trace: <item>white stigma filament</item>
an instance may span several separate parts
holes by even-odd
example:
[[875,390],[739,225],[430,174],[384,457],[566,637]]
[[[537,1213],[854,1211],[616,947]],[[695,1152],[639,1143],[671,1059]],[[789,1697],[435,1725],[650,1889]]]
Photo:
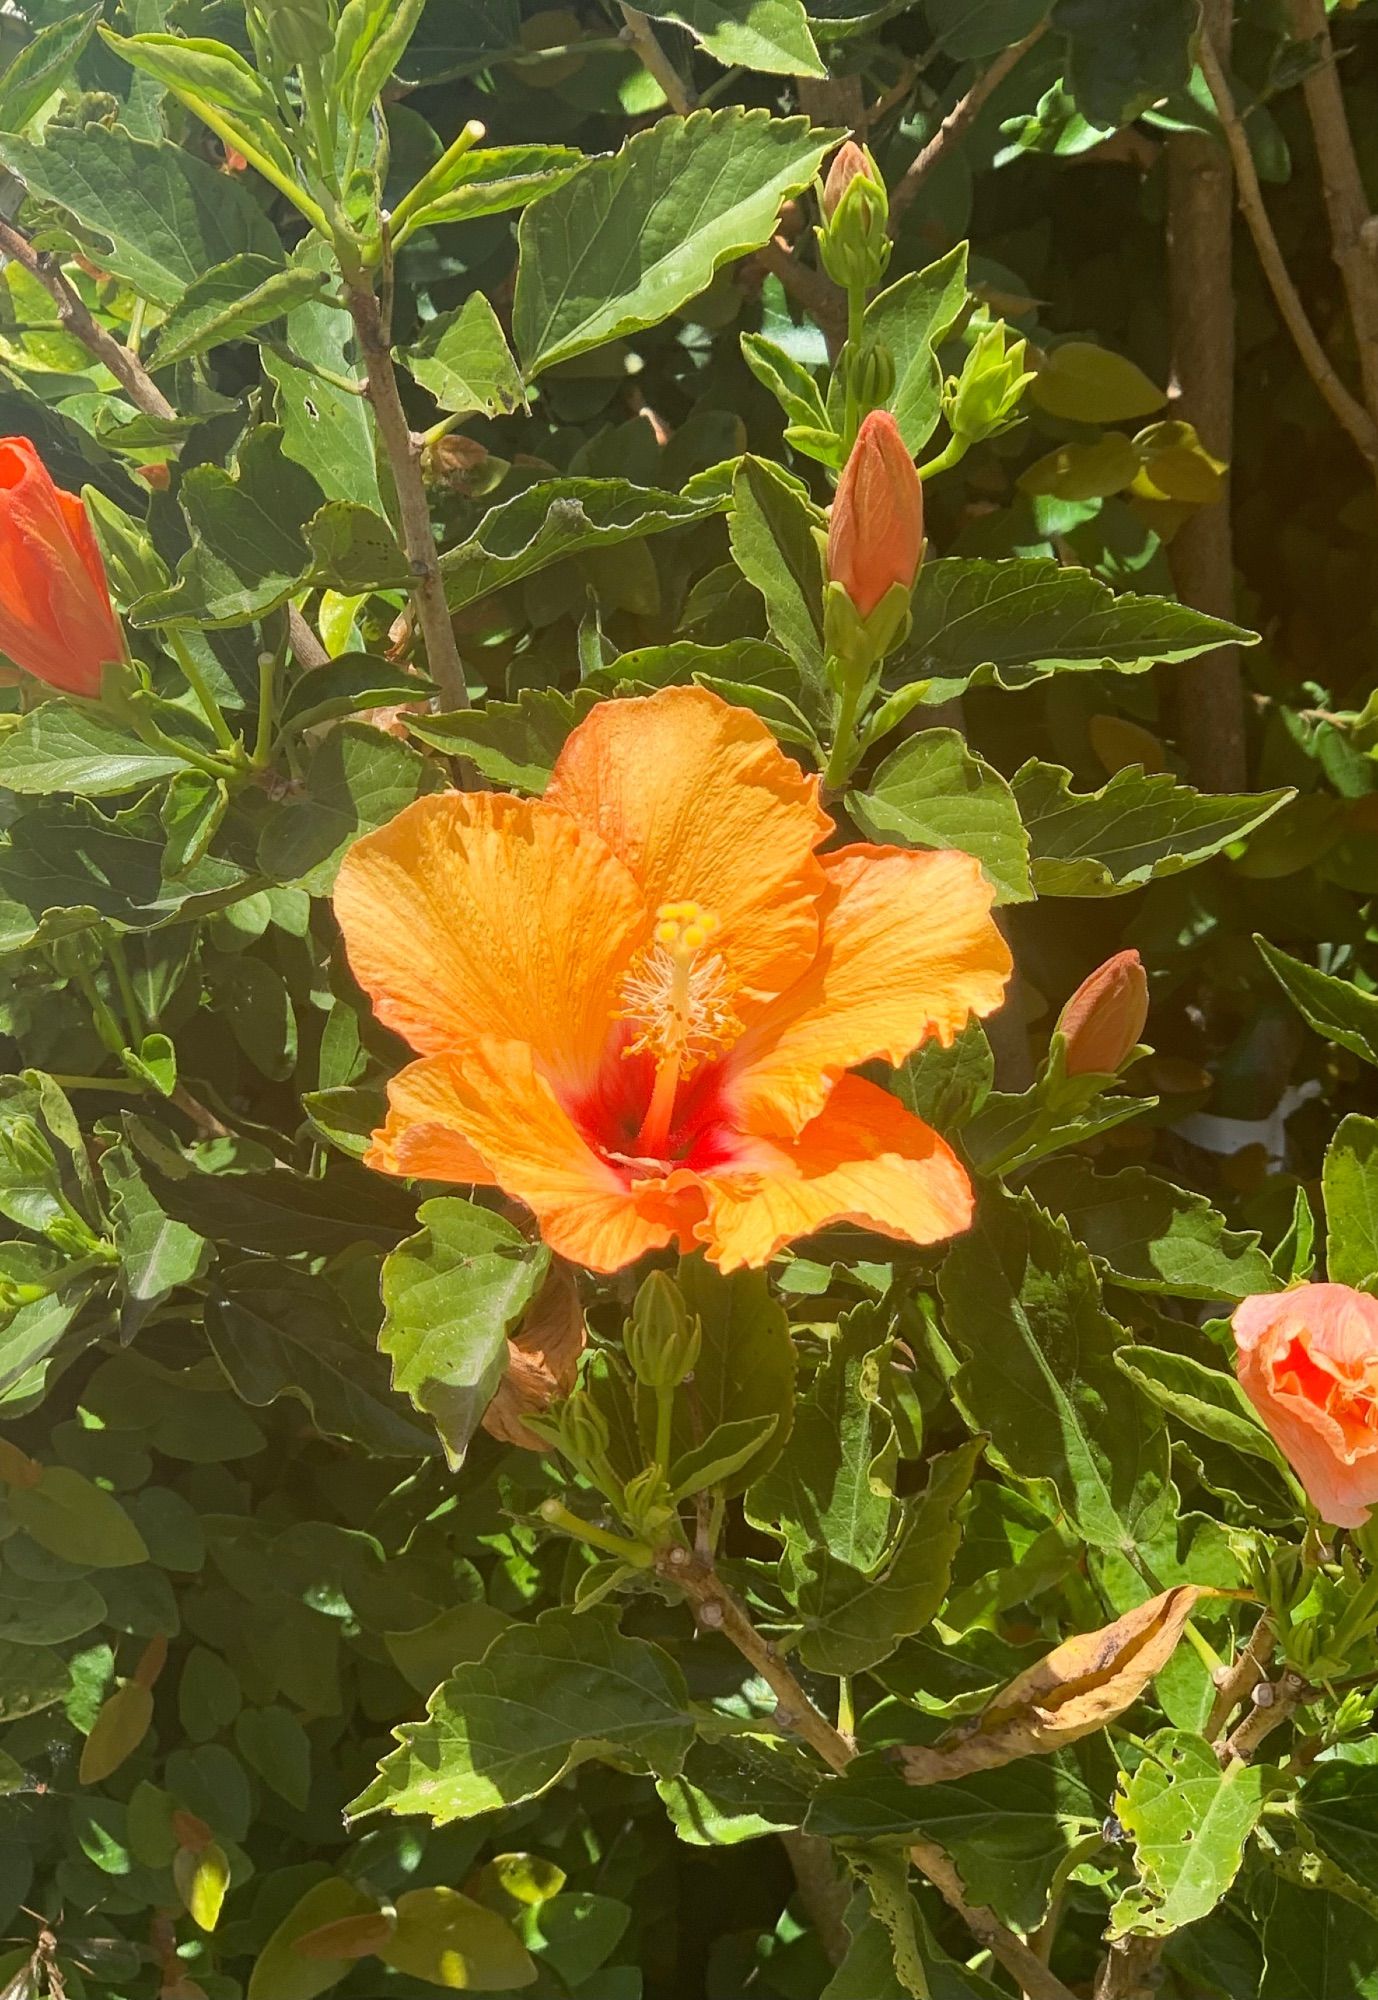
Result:
[[731,1045],[742,1031],[733,1009],[726,967],[721,955],[710,948],[720,920],[694,901],[661,905],[652,943],[637,957],[623,985],[621,1016],[640,1030],[625,1052],[651,1054],[657,1066],[652,1098],[637,1144],[650,1153],[662,1146],[668,1136],[677,1088],[701,1063]]

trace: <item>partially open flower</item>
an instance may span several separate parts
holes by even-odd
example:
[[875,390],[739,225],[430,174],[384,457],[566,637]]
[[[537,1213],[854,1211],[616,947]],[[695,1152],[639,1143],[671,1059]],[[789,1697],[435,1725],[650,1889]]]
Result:
[[123,640],[110,600],[103,561],[82,499],[56,486],[31,442],[25,437],[0,438],[0,647],[20,668],[58,690],[92,699],[100,694],[103,667],[123,658]]
[[1147,979],[1138,951],[1128,949],[1114,955],[1090,974],[1067,1001],[1056,1024],[1066,1043],[1065,1067],[1068,1076],[1117,1072],[1138,1044],[1147,1020],[1149,1001]]
[[917,469],[891,413],[880,409],[865,417],[840,479],[830,518],[826,563],[829,580],[841,584],[861,617],[867,618],[894,585],[912,589],[924,549],[923,500]]
[[1378,1501],[1378,1299],[1342,1284],[1306,1284],[1281,1293],[1257,1295],[1241,1302],[1232,1318],[1240,1382],[1277,1445],[1288,1459],[1323,1519],[1336,1527],[1362,1527]]

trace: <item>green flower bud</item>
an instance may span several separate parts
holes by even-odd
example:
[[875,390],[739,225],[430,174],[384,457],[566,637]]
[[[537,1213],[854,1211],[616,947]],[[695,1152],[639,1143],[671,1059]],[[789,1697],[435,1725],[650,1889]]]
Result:
[[674,1503],[662,1469],[657,1465],[650,1465],[628,1482],[623,1489],[622,1512],[629,1526],[639,1535],[649,1540],[655,1540],[675,1513]]
[[697,1362],[701,1336],[699,1322],[690,1316],[679,1288],[664,1272],[652,1272],[640,1286],[624,1336],[627,1355],[639,1382],[651,1389],[671,1389],[683,1382]]
[[819,203],[826,219],[818,231],[820,260],[833,280],[846,289],[869,289],[880,282],[888,265],[892,247],[888,233],[888,195],[878,167],[869,152],[849,141],[836,155]]
[[605,1460],[610,1442],[609,1428],[603,1413],[585,1390],[575,1389],[566,1400],[558,1414],[561,1447],[575,1464],[597,1467]]
[[873,342],[854,352],[849,342],[843,350],[838,365],[844,372],[846,384],[862,416],[886,409],[893,393],[896,380],[896,366],[893,353],[884,343]]
[[1027,384],[1034,379],[1034,372],[1025,368],[1026,341],[1012,338],[1006,323],[998,322],[983,330],[967,355],[960,377],[948,383],[943,400],[944,414],[954,435],[970,444],[1000,434],[1019,420],[1017,408]]
[[59,1178],[54,1156],[36,1121],[27,1115],[21,1115],[0,1133],[0,1145],[6,1162],[15,1172],[56,1186]]

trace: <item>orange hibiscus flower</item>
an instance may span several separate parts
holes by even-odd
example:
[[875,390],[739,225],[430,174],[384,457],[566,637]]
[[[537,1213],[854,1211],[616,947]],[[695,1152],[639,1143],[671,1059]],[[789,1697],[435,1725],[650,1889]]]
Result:
[[990,914],[993,892],[970,856],[860,845],[815,852],[835,828],[818,801],[818,781],[784,756],[758,717],[696,687],[674,687],[647,698],[601,703],[569,737],[542,800],[462,792],[423,798],[349,850],[334,895],[351,965],[381,1019],[420,1055],[390,1083],[390,1111],[366,1158],[393,1174],[497,1186],[532,1209],[550,1246],[585,1267],[609,1272],[667,1244],[700,1247],[724,1270],[764,1263],[787,1242],[840,1220],[922,1244],[966,1228],[973,1197],[964,1169],[944,1141],[880,1087],[847,1072],[874,1057],[898,1063],[930,1036],[947,1043],[970,1017],[999,1007],[1012,961]]

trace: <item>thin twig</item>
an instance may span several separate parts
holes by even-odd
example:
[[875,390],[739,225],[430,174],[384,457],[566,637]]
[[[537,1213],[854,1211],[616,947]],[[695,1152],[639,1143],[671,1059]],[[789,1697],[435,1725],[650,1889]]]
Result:
[[1286,1722],[1312,1692],[1303,1677],[1287,1669],[1276,1682],[1262,1681],[1252,1691],[1252,1709],[1231,1734],[1219,1753],[1222,1764],[1249,1761],[1269,1735]]
[[1276,1645],[1276,1635],[1270,1613],[1265,1612],[1259,1619],[1250,1637],[1230,1667],[1222,1675],[1204,1733],[1212,1743],[1222,1736],[1237,1707],[1250,1697],[1255,1686],[1265,1678]]
[[355,327],[371,403],[395,488],[402,541],[412,580],[411,593],[426,649],[428,667],[447,709],[468,707],[468,691],[455,639],[437,554],[428,499],[420,468],[422,440],[412,432],[401,399],[391,355],[390,334],[390,259],[385,243],[381,299],[369,271],[345,272],[345,299]]
[[1302,77],[1302,90],[1315,142],[1334,258],[1342,278],[1359,361],[1364,401],[1371,419],[1378,425],[1378,265],[1364,231],[1373,219],[1348,120],[1324,0],[1291,0],[1291,20],[1297,39],[1318,43],[1322,60]]
[[136,355],[100,326],[63,273],[56,258],[38,252],[23,233],[9,223],[0,221],[0,250],[23,268],[43,286],[55,303],[61,324],[96,356],[118,380],[131,401],[144,414],[161,421],[175,420],[176,412],[144,368]]
[[692,112],[697,101],[693,90],[666,53],[646,15],[622,0],[621,11],[625,24],[625,37],[646,70],[659,85],[672,112],[685,116]]
[[1234,166],[1238,201],[1278,309],[1308,374],[1342,427],[1371,465],[1378,466],[1378,425],[1340,379],[1312,325],[1272,229],[1247,138],[1223,68],[1210,34],[1203,31],[1198,38],[1198,60],[1215,105]]
[[[83,300],[65,276],[56,257],[38,252],[22,232],[0,219],[0,252],[20,265],[43,286],[56,305],[60,323],[98,359],[118,381],[127,396],[141,413],[161,422],[175,421],[177,413],[131,348],[121,343],[93,317]],[[304,669],[326,665],[329,655],[300,611],[290,606],[288,616],[292,649]]]
[[846,304],[844,294],[822,270],[807,264],[797,256],[783,237],[776,236],[755,253],[757,263],[779,279],[787,293],[814,319],[828,340],[830,351],[835,352],[846,335]]
[[985,104],[1023,58],[1044,35],[1048,24],[1045,18],[1019,41],[996,57],[946,116],[891,192],[889,210],[890,231],[893,235],[903,214],[915,197],[923,180],[950,148],[959,141]]
[[[721,1633],[761,1675],[777,1698],[776,1724],[804,1740],[833,1772],[842,1773],[856,1754],[855,1749],[815,1706],[777,1650],[756,1629],[748,1615],[708,1563],[681,1545],[666,1548],[657,1558],[657,1572],[678,1587],[692,1605],[700,1626]],[[1017,1981],[1027,2000],[1075,2000],[1069,1990],[1030,1949],[988,1909],[970,1904],[957,1869],[942,1849],[926,1839],[910,1843],[910,1857],[977,1939]]]

